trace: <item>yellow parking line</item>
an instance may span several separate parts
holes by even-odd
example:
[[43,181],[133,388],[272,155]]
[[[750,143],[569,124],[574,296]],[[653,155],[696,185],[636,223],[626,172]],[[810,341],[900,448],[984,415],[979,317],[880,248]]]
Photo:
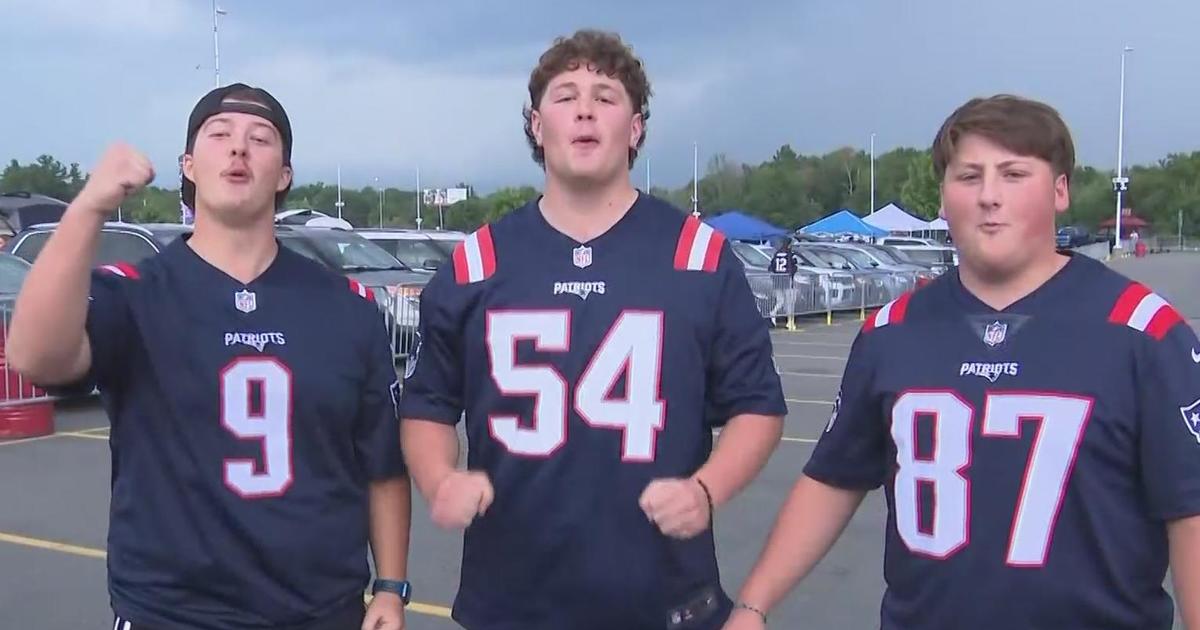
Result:
[[[26,536],[4,532],[0,532],[0,542],[8,543],[21,546],[41,549],[79,556],[100,559],[105,559],[107,555],[104,550]],[[405,608],[415,613],[446,618],[450,618],[451,609],[443,606],[420,602],[412,602]],[[365,596],[365,601],[370,601],[370,596]]]
[[81,432],[60,432],[58,435],[62,436],[80,438],[99,440],[109,440],[109,435],[99,435]]
[[82,429],[74,432],[75,433],[87,433],[89,434],[94,433],[107,432],[111,430],[111,427],[106,425],[107,426],[95,427],[86,429]]
[[30,438],[12,440],[10,441],[0,441],[0,447],[34,442],[51,439],[57,437],[58,437],[57,433],[48,435]]
[[102,550],[53,541],[0,532],[0,541],[23,546],[37,548],[74,555],[102,559],[106,557],[106,553]]

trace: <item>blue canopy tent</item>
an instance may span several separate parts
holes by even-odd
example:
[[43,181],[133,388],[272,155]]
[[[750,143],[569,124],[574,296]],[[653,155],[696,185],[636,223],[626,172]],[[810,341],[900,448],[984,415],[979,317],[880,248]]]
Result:
[[788,235],[787,231],[777,227],[763,220],[736,210],[732,210],[721,214],[706,218],[705,222],[715,229],[723,233],[729,240],[760,241]]
[[874,237],[887,235],[888,231],[869,225],[849,210],[843,209],[801,228],[799,231],[810,234],[817,234],[821,233],[838,234],[847,233]]

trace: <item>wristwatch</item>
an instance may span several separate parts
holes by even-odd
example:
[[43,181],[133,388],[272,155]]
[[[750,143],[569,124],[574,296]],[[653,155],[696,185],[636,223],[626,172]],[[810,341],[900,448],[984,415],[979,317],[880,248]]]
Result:
[[400,596],[404,604],[407,605],[411,602],[411,594],[412,588],[410,582],[406,580],[404,581],[380,579],[375,579],[373,584],[372,595],[382,592],[392,593]]

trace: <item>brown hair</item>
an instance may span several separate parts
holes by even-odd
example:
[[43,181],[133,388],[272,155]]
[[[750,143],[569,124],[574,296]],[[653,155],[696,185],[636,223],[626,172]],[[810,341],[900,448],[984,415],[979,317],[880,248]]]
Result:
[[977,134],[1019,155],[1040,158],[1050,164],[1055,176],[1066,175],[1069,183],[1075,164],[1075,150],[1069,129],[1057,111],[1044,103],[1012,95],[1001,94],[986,98],[975,98],[962,105],[946,119],[933,141],[932,150],[933,167],[938,180],[943,178],[948,164],[954,158],[957,143],[967,134]]
[[587,29],[577,31],[570,38],[562,37],[556,38],[553,44],[540,58],[538,64],[531,74],[529,82],[530,105],[523,109],[524,129],[535,163],[544,167],[545,162],[544,149],[538,145],[532,130],[532,111],[537,109],[550,81],[559,74],[575,70],[582,66],[596,70],[620,81],[628,94],[635,114],[640,113],[643,121],[643,131],[636,147],[629,149],[629,167],[631,168],[646,137],[645,123],[650,117],[649,102],[652,92],[641,61],[616,33]]

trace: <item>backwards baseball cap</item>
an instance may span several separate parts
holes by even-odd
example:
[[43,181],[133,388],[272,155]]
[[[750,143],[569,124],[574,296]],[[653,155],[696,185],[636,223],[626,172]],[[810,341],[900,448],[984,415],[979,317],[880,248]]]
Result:
[[[200,129],[208,118],[221,113],[234,112],[259,116],[267,120],[276,128],[282,140],[283,164],[290,167],[293,138],[289,119],[282,105],[265,90],[240,83],[235,83],[212,90],[199,100],[189,116],[185,153],[189,154],[193,151],[196,138]],[[181,173],[181,197],[188,208],[195,209],[195,184]],[[276,194],[276,208],[281,207],[290,189],[290,185]]]

